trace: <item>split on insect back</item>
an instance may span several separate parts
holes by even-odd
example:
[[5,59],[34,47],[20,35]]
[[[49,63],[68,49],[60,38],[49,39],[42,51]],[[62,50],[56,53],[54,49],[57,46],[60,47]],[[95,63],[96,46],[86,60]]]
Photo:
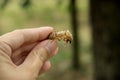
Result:
[[62,40],[66,42],[67,43],[71,43],[73,39],[73,37],[69,30],[65,30],[67,31],[54,31],[49,35],[49,39],[61,41]]

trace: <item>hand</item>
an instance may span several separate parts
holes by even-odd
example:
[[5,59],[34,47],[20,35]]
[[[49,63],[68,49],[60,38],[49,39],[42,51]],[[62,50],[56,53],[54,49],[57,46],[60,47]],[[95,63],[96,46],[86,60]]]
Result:
[[47,38],[49,34],[53,31],[53,28],[49,27],[42,27],[40,28],[26,29],[16,30],[12,32],[10,32],[1,36],[0,37],[0,80],[36,80],[37,77],[42,73],[48,70],[50,67],[51,66],[50,61],[47,60],[57,53],[58,49],[57,42],[54,40],[48,40]]

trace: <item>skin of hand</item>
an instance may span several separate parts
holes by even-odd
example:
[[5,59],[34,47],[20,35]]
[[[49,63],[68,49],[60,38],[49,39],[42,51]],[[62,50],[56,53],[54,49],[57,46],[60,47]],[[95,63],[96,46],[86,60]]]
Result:
[[49,35],[53,30],[53,28],[51,27],[42,27],[38,28],[34,28],[26,29],[16,30],[5,34],[1,36],[0,37],[0,80],[36,80],[40,74],[41,74],[48,70],[51,66],[50,61],[48,59],[52,57],[58,52],[58,48],[57,43],[55,40],[51,40],[47,39]]

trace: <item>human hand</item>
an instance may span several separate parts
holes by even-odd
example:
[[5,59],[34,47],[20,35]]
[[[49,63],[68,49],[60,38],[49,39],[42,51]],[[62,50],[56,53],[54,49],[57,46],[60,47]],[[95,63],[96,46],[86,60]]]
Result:
[[49,34],[53,31],[53,28],[49,27],[42,27],[40,28],[26,29],[16,30],[12,32],[10,32],[1,36],[0,37],[0,80],[36,80],[37,76],[46,71],[50,68],[51,65],[49,60],[47,60],[56,54],[58,50],[57,42],[54,40],[48,40],[47,38]]

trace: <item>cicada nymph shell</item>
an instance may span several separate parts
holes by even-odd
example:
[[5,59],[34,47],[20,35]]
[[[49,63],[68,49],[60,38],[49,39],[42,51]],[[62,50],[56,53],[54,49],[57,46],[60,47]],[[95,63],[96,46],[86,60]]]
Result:
[[73,39],[73,37],[69,30],[65,30],[67,31],[57,31],[59,32],[56,31],[52,32],[49,37],[49,39],[55,40],[53,39],[58,40],[60,40],[58,41],[62,40],[66,42],[67,43],[71,43]]

